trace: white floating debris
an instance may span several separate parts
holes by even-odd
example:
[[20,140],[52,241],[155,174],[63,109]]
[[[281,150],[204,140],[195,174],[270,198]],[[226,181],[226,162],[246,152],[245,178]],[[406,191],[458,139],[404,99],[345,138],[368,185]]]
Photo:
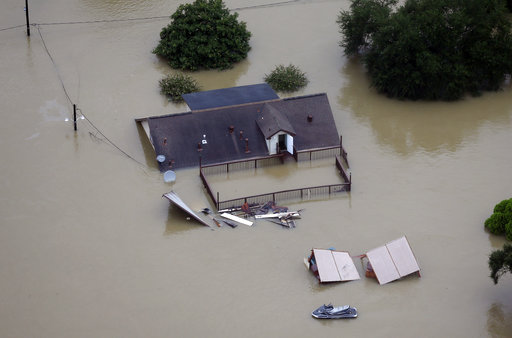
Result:
[[233,215],[228,213],[222,213],[220,216],[231,220],[245,225],[252,226],[253,224],[253,222]]

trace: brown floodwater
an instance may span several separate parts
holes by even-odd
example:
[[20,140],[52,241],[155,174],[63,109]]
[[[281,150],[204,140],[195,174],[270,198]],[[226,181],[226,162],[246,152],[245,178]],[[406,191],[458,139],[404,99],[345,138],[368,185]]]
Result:
[[[342,55],[336,17],[340,10],[348,8],[349,1],[295,1],[274,5],[268,0],[247,1],[231,0],[225,3],[236,10],[252,32],[250,56],[231,70],[193,73],[205,90],[258,83],[275,65],[293,63],[306,72],[311,83],[295,95],[327,92],[352,167],[352,192],[332,198],[289,204],[290,209],[305,209],[295,229],[284,229],[273,223],[258,221],[255,225],[209,229],[190,221],[160,196],[173,189],[195,210],[211,206],[195,169],[178,170],[176,183],[165,184],[150,151],[135,123],[134,118],[185,111],[185,106],[170,103],[158,92],[158,80],[173,70],[151,53],[168,19],[83,23],[71,23],[171,15],[178,5],[177,0],[63,0],[29,1],[32,26],[30,39],[25,35],[23,1],[3,0],[0,5],[0,103],[2,118],[0,132],[0,337],[314,337],[318,336],[393,337],[512,337],[512,275],[508,274],[496,286],[488,276],[487,258],[491,251],[501,247],[505,239],[487,234],[482,225],[496,203],[512,196],[512,88],[508,83],[502,91],[451,103],[404,102],[386,99],[371,88],[360,64]],[[412,276],[380,287],[375,280],[364,279],[343,284],[320,285],[301,262],[310,249],[333,247],[358,255],[406,234],[422,269],[422,278]],[[337,178],[333,169],[286,166],[259,171],[250,184],[236,175],[216,182],[223,191],[275,190],[276,182],[292,188],[324,179]],[[357,320],[319,322],[309,315],[319,304],[353,305],[360,311]],[[72,101],[89,119],[79,121],[77,133],[66,119],[72,117]]]

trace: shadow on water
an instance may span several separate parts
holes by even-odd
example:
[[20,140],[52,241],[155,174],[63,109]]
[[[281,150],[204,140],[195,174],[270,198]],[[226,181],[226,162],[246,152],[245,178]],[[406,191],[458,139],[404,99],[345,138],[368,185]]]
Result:
[[197,230],[205,230],[206,226],[201,224],[197,221],[193,219],[183,211],[174,205],[170,205],[169,208],[168,217],[165,226],[164,236],[170,236],[182,233],[196,229]]
[[493,303],[490,307],[487,312],[487,329],[490,336],[495,337],[509,337],[512,333],[512,312],[504,309],[502,304],[498,303]]
[[150,142],[146,133],[140,123],[137,123],[137,130],[139,138],[141,142],[140,143],[142,147],[145,159],[145,163],[149,168],[158,170],[155,151],[152,146]]
[[483,125],[493,128],[509,128],[511,123],[512,99],[512,89],[509,82],[501,92],[486,93],[479,97],[468,97],[460,101],[454,102],[403,101],[392,99],[377,93],[375,89],[371,87],[369,78],[363,67],[357,59],[349,59],[341,71],[341,76],[348,79],[337,100],[341,109],[350,111],[355,120],[370,127],[379,144],[390,148],[395,152],[403,156],[408,156],[420,151],[435,153],[448,151],[453,152],[477,134]]

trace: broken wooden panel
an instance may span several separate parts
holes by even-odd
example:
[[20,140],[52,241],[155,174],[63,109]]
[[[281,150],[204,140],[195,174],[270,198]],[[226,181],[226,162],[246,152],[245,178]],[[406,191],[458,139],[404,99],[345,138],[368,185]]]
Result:
[[253,222],[233,215],[228,213],[222,213],[220,216],[231,220],[245,225],[252,226],[253,224]]

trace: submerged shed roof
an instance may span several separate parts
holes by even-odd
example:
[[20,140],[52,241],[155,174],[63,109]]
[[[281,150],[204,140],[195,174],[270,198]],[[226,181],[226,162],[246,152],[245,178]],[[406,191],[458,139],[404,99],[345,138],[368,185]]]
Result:
[[258,84],[234,87],[197,92],[181,95],[191,110],[197,110],[206,109],[236,105],[269,100],[279,99],[278,95],[275,92],[267,83],[261,83],[263,84]]
[[313,249],[313,253],[317,265],[319,278],[320,282],[333,282],[357,280],[360,279],[359,274],[350,255],[346,252],[335,251],[327,249]]
[[404,236],[400,238],[390,242],[383,246],[379,247],[367,252],[366,256],[371,264],[380,285],[385,284],[415,272],[419,272],[420,269],[418,264],[406,237]]

